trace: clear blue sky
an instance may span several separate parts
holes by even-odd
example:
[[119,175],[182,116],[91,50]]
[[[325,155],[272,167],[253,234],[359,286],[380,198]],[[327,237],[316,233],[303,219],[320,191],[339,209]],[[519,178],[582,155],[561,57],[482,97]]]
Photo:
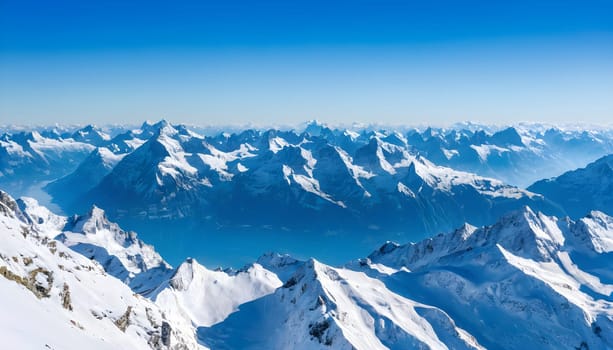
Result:
[[97,1],[52,1],[0,0],[0,123],[76,122],[80,123],[133,122],[164,117],[172,121],[205,124],[247,123],[291,123],[314,119],[332,122],[445,123],[466,120],[489,122],[540,121],[609,123],[613,121],[613,1],[442,1],[434,0],[412,1],[363,0],[345,1]]

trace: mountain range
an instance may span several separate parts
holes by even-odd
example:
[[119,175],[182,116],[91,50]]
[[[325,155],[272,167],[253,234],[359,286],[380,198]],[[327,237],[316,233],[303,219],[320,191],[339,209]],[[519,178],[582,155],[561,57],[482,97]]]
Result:
[[[432,128],[383,130],[372,128],[332,128],[313,121],[298,129],[247,129],[203,135],[198,128],[163,122],[145,122],[139,127],[98,127],[36,129],[3,134],[0,143],[0,186],[15,196],[31,195],[57,211],[61,209],[64,213],[87,212],[94,205],[105,210],[106,215],[123,226],[140,232],[149,240],[160,246],[175,264],[187,255],[222,264],[243,264],[256,258],[258,253],[242,250],[231,243],[240,237],[258,236],[263,246],[269,245],[271,249],[288,249],[304,258],[313,255],[331,257],[333,245],[341,244],[347,248],[334,264],[364,253],[383,240],[413,241],[455,228],[466,222],[476,226],[492,224],[503,214],[527,206],[550,215],[579,218],[594,208],[609,213],[606,186],[597,185],[588,191],[589,186],[611,178],[593,171],[590,179],[582,175],[576,176],[571,191],[541,189],[543,180],[525,189],[508,183],[529,184],[534,180],[582,166],[613,149],[613,132],[607,129],[564,129],[534,125],[492,128],[473,124],[457,125],[451,128]],[[234,248],[234,255],[217,253],[209,242]],[[212,247],[207,250],[193,250],[194,245]]]
[[[470,140],[466,136],[470,131],[456,132],[457,144],[449,145],[450,136],[444,137],[430,129],[422,133],[374,132],[355,133],[348,130],[333,130],[316,123],[309,124],[303,132],[272,130],[263,131],[246,130],[238,134],[219,134],[208,137],[201,136],[183,126],[173,126],[163,121],[155,124],[145,124],[138,130],[120,134],[92,152],[75,171],[49,184],[46,189],[67,212],[84,210],[93,204],[103,207],[117,220],[124,218],[200,220],[200,224],[221,227],[269,226],[294,229],[321,224],[327,229],[363,229],[367,227],[403,233],[409,227],[423,235],[450,229],[466,221],[476,225],[491,223],[504,212],[527,205],[551,214],[564,214],[558,206],[544,198],[497,180],[437,165],[424,156],[425,145],[417,140],[427,135],[440,141],[441,147],[459,147],[461,142],[472,143],[471,151],[484,145],[507,145],[520,158],[527,152],[533,155],[546,153],[541,141],[521,135],[512,127],[488,136],[484,131],[472,133]],[[481,156],[481,161],[489,170],[500,161]],[[468,164],[466,152],[457,152],[458,163]],[[599,144],[603,151],[609,147],[592,139],[593,144]],[[512,163],[506,167],[518,171]]]
[[86,215],[67,217],[55,215],[31,198],[14,199],[0,191],[0,258],[2,309],[13,317],[0,317],[9,342],[21,348],[82,349],[132,348],[139,349],[264,349],[277,348],[316,349],[610,349],[613,345],[613,275],[609,269],[613,252],[613,218],[597,210],[578,220],[552,217],[525,207],[501,217],[494,225],[479,227],[465,224],[450,233],[437,235],[416,243],[398,244],[389,241],[368,256],[335,267],[314,259],[302,260],[272,252],[239,270],[209,270],[190,257],[174,269],[151,246],[142,242],[134,232],[125,231],[110,221],[102,210],[93,206]]

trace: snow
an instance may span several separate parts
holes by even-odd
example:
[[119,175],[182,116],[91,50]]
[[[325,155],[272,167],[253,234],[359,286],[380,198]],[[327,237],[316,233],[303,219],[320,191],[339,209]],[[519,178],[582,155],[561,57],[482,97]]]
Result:
[[142,140],[138,138],[132,138],[134,139],[125,140],[124,142],[133,150],[137,149],[138,148],[143,144],[147,141],[146,140]]
[[397,188],[399,192],[404,194],[410,197],[414,198],[416,197],[413,191],[408,187],[402,183],[400,182],[398,182]]
[[[4,315],[11,315],[11,317],[0,317],[0,326],[3,336],[3,343],[7,346],[17,346],[21,349],[55,349],[78,350],[86,349],[99,350],[111,350],[126,346],[143,349],[147,349],[141,344],[137,344],[131,339],[119,331],[112,330],[111,325],[96,325],[96,329],[82,330],[68,321],[70,316],[47,300],[39,300],[33,297],[25,288],[0,277],[0,305]],[[83,317],[78,317],[73,317],[79,319]]]
[[[239,134],[218,135],[202,138],[189,132],[182,126],[173,127],[165,121],[154,125],[143,124],[144,136],[151,134],[147,147],[139,148],[124,156],[108,174],[87,177],[92,181],[73,181],[75,191],[54,191],[54,200],[63,206],[101,204],[112,213],[144,213],[143,217],[196,220],[203,212],[220,222],[255,225],[248,215],[231,215],[232,210],[217,210],[221,208],[239,208],[248,212],[261,210],[257,204],[262,199],[271,199],[281,207],[285,202],[305,215],[327,209],[330,203],[347,210],[330,219],[333,226],[342,225],[349,220],[365,227],[373,225],[390,232],[403,224],[417,232],[433,233],[448,229],[467,221],[479,224],[489,223],[505,211],[526,204],[557,214],[559,209],[542,197],[493,179],[436,165],[422,156],[413,144],[406,144],[407,135],[389,131],[357,134],[355,139],[348,138],[342,130],[328,130],[319,136],[274,130],[264,132],[245,130]],[[269,225],[288,227],[275,213],[283,208],[271,208],[261,216]],[[134,195],[121,201],[106,197],[99,203],[97,195],[120,191]],[[385,219],[378,215],[366,215],[383,210],[395,212]],[[453,139],[463,140],[471,134],[458,132]],[[270,194],[271,189],[285,184],[290,186]],[[420,201],[429,201],[425,207]],[[445,215],[432,216],[443,211]],[[323,200],[313,199],[313,194]],[[434,130],[436,135],[445,133]],[[86,176],[81,172],[72,174]]]
[[420,157],[411,162],[414,167],[416,174],[420,176],[428,185],[441,191],[451,192],[457,186],[468,185],[474,188],[484,195],[489,196],[494,198],[499,197],[513,198],[518,199],[524,197],[534,197],[535,194],[512,186],[506,185],[500,181],[494,179],[481,177],[473,174],[435,165],[426,159]]
[[228,167],[227,164],[227,160],[220,157],[206,154],[198,154],[202,161],[206,164],[212,169],[219,173],[220,177],[221,178],[229,180],[231,179],[233,175],[227,171]]
[[[318,210],[330,202],[355,214],[356,221],[366,212],[399,207],[386,221],[409,214],[419,217],[405,228],[411,232],[423,229],[416,226],[430,214],[434,231],[461,221],[497,223],[480,228],[466,225],[453,232],[402,245],[388,243],[367,258],[337,268],[312,260],[306,262],[279,255],[267,256],[241,270],[210,270],[190,259],[173,270],[153,248],[108,220],[102,210],[95,207],[86,215],[70,217],[57,216],[30,198],[19,199],[15,208],[0,202],[0,266],[44,289],[50,286],[49,297],[37,298],[32,290],[0,275],[0,309],[12,317],[0,317],[3,336],[21,348],[70,348],[74,346],[98,348],[149,348],[150,335],[159,333],[162,320],[173,325],[173,339],[198,349],[194,333],[213,348],[381,349],[386,348],[492,348],[515,349],[613,348],[613,275],[610,270],[613,247],[613,218],[598,210],[579,218],[592,209],[607,210],[611,162],[608,156],[585,169],[549,182],[559,185],[566,179],[570,187],[552,190],[579,204],[571,219],[550,217],[527,207],[498,219],[500,212],[553,198],[550,192],[544,197],[468,171],[511,177],[510,172],[523,173],[527,169],[539,174],[538,162],[556,169],[561,161],[578,162],[555,151],[554,142],[579,143],[578,149],[594,149],[593,156],[610,149],[611,137],[601,132],[552,131],[547,137],[523,128],[494,144],[494,134],[433,129],[418,135],[381,131],[359,133],[328,129],[316,137],[280,132],[268,140],[275,132],[224,136],[226,140],[205,137],[165,122],[144,127],[158,128],[149,140],[155,154],[133,157],[70,139],[46,138],[34,131],[22,144],[5,135],[0,145],[9,157],[5,177],[22,165],[51,172],[56,164],[79,163],[81,158],[65,152],[97,153],[106,169],[135,162],[108,177],[120,177],[127,188],[158,193],[155,184],[163,186],[164,198],[152,196],[151,205],[190,207],[184,198],[226,198],[219,188],[233,189],[234,181],[260,195],[281,187],[274,201]],[[61,305],[64,282],[70,287],[74,310],[68,311]],[[115,325],[129,305],[134,307],[125,333]],[[336,171],[343,176],[340,182],[327,181]],[[39,271],[37,267],[53,272],[53,281]],[[424,158],[431,146],[435,162]],[[136,138],[125,141],[138,145],[147,141]],[[219,187],[215,173],[229,184]],[[278,207],[266,208],[274,219]],[[435,164],[455,165],[464,172]],[[366,145],[365,152],[361,158],[355,152]],[[469,152],[477,165],[467,162]]]
[[282,138],[278,137],[275,137],[270,140],[269,144],[269,148],[273,153],[277,153],[278,152],[285,147],[289,146],[288,142]]
[[470,148],[474,149],[477,153],[482,162],[487,162],[489,155],[493,153],[494,152],[501,153],[505,152],[509,152],[509,150],[495,145],[483,144],[481,145],[470,145]]
[[[4,194],[0,199],[0,266],[15,275],[28,277],[50,295],[39,298],[21,284],[0,276],[0,307],[10,317],[0,317],[0,328],[6,332],[5,340],[20,348],[80,348],[105,349],[116,348],[149,349],[153,334],[159,334],[162,321],[172,325],[171,344],[183,343],[189,349],[204,348],[196,340],[213,349],[262,349],[281,348],[304,349],[395,349],[418,348],[441,349],[571,349],[584,343],[591,349],[609,349],[613,343],[613,283],[597,266],[609,266],[613,219],[599,211],[577,221],[546,216],[527,207],[502,217],[496,224],[479,228],[467,224],[450,233],[403,245],[388,242],[368,258],[336,268],[315,260],[301,261],[287,255],[267,254],[241,270],[210,270],[189,258],[175,270],[154,274],[151,283],[156,286],[142,296],[118,279],[112,261],[118,261],[136,277],[166,264],[153,249],[109,221],[102,210],[95,207],[86,215],[67,218],[52,214],[33,200],[24,198],[16,202]],[[95,254],[92,261],[85,250],[73,249],[80,245],[104,250],[106,255]],[[65,284],[69,287],[72,311],[62,308]],[[129,307],[131,311],[125,332],[116,325]],[[591,260],[577,260],[578,253],[587,255]],[[288,176],[292,181],[296,174],[288,167]],[[50,237],[61,231],[57,241]]]
[[393,175],[396,173],[396,169],[388,162],[383,153],[383,148],[382,144],[383,143],[378,140],[377,145],[376,155],[379,160],[379,163],[382,169],[391,175]]
[[[443,150],[442,148],[443,153],[448,160],[452,159],[454,156],[458,156],[459,155],[459,151],[454,149],[451,150],[443,148]],[[483,159],[482,156],[481,158]],[[478,152],[479,154],[479,151]]]
[[33,150],[41,155],[52,154],[58,154],[62,152],[71,151],[87,152],[88,153],[94,150],[96,148],[94,146],[86,143],[78,142],[73,142],[62,140],[58,140],[42,137],[38,132],[33,132],[33,140],[28,140],[29,145]]
[[177,319],[186,318],[194,324],[201,326],[210,326],[222,321],[229,315],[237,310],[239,305],[264,296],[271,293],[282,284],[275,274],[266,270],[256,263],[247,269],[232,274],[222,271],[215,271],[209,270],[193,259],[189,259],[178,268],[175,274],[165,287],[156,293],[152,300],[171,318]]
[[341,148],[337,146],[333,147],[339,155],[345,166],[349,171],[355,182],[359,187],[363,189],[366,197],[371,197],[370,193],[365,189],[360,179],[370,179],[376,175],[366,170],[362,167],[354,164],[353,160],[349,154]]
[[6,141],[0,140],[0,147],[4,148],[10,156],[17,158],[32,158],[32,154],[29,152],[24,150],[22,146],[17,143],[13,141]]
[[[230,152],[223,152],[217,149],[210,144],[206,144],[205,147],[209,154],[205,154],[199,153],[198,155],[203,162],[219,174],[220,178],[225,181],[230,181],[234,175],[228,171],[228,163],[256,156],[255,154],[251,153],[253,149],[246,144],[241,144],[239,148]],[[237,167],[238,172],[246,172],[248,169],[238,162]]]
[[247,172],[249,169],[247,167],[240,163],[237,163],[237,170],[242,173],[245,172]]
[[[440,235],[415,244],[399,245],[388,243],[370,256],[364,263],[350,266],[379,272],[382,264],[392,269],[409,268],[403,272],[394,273],[383,278],[387,286],[447,311],[452,318],[485,346],[509,349],[546,349],[572,348],[584,343],[591,349],[609,349],[613,338],[605,338],[593,329],[613,329],[613,294],[613,284],[596,274],[599,269],[581,270],[587,264],[597,264],[597,262],[577,264],[573,257],[577,243],[584,242],[573,237],[581,234],[585,226],[543,215],[526,209],[501,218],[497,224],[484,228],[465,227],[446,235]],[[591,233],[606,231],[606,219]],[[556,335],[541,338],[543,334]]]
[[[199,336],[204,342],[218,348],[266,349],[275,348],[310,349],[367,349],[416,348],[447,349],[441,338],[464,348],[482,348],[463,331],[457,328],[444,312],[423,304],[417,303],[389,291],[383,283],[369,277],[365,273],[331,267],[311,259],[293,275],[291,284],[287,283],[273,294],[246,305],[222,323],[210,328],[200,328]],[[241,333],[248,321],[251,326],[245,333]],[[421,316],[433,312],[437,317]]]
[[159,162],[158,169],[163,176],[170,176],[174,178],[178,177],[182,174],[194,175],[197,173],[197,169],[189,164],[185,159],[185,154],[177,153],[172,156],[166,157],[163,162]]
[[97,151],[101,159],[105,165],[112,168],[115,165],[126,155],[124,154],[115,154],[112,152],[107,148],[103,147],[98,147]]
[[300,174],[296,174],[293,169],[288,166],[284,164],[282,170],[283,168],[283,172],[284,178],[287,181],[288,185],[291,185],[292,181],[297,184],[305,191],[314,194],[323,199],[329,202],[344,208],[346,207],[344,203],[340,201],[336,201],[328,194],[321,191],[319,181],[315,178]]
[[339,147],[334,147],[343,161],[345,165],[349,170],[356,181],[359,183],[359,179],[362,178],[369,179],[376,175],[371,172],[367,171],[364,168],[354,164],[352,159],[347,152]]
[[591,248],[597,253],[606,253],[613,252],[613,218],[601,212],[593,211],[587,216],[579,220],[579,224],[583,227],[582,233],[586,234],[591,244]]
[[30,223],[37,227],[39,232],[49,238],[55,238],[61,231],[66,224],[67,218],[53,213],[45,207],[39,204],[37,200],[27,197],[23,197],[16,201],[18,206]]
[[79,245],[91,245],[102,248],[110,255],[118,258],[122,264],[130,273],[134,275],[162,265],[166,266],[166,264],[152,246],[146,245],[137,239],[133,233],[122,231],[118,225],[108,221],[104,211],[94,206],[87,216],[73,218],[67,230],[64,231],[61,239],[67,246],[71,247]]
[[[39,298],[22,284],[0,276],[0,307],[3,311],[0,321],[4,344],[18,349],[81,349],[85,348],[98,349],[151,349],[149,343],[155,334],[160,335],[160,327],[165,318],[157,306],[148,299],[138,296],[127,286],[117,279],[105,273],[100,264],[72,251],[60,242],[48,239],[49,234],[37,231],[45,226],[37,227],[20,219],[18,213],[12,211],[11,206],[16,208],[16,203],[5,197],[0,203],[0,233],[3,243],[0,247],[0,268],[22,278],[32,277],[33,283],[46,290]],[[182,343],[190,349],[203,348],[196,344],[193,327],[188,323],[175,322],[169,335],[170,343],[178,345]],[[130,307],[131,311],[124,333],[115,324]],[[163,345],[160,349],[169,349]]]
[[[586,275],[579,274],[575,270],[575,275],[580,277],[579,281],[571,275],[566,274],[562,267],[563,266],[569,268],[573,266],[567,255],[562,255],[564,263],[561,266],[554,262],[538,262],[531,259],[526,259],[512,254],[499,245],[498,247],[509,264],[515,267],[524,273],[546,283],[551,289],[562,296],[571,303],[580,307],[588,318],[589,323],[593,322],[597,314],[613,307],[613,303],[605,301],[595,301],[591,297],[580,290],[582,282],[587,282]],[[590,283],[597,291],[612,290],[613,286],[594,285]],[[603,295],[609,296],[609,293]]]

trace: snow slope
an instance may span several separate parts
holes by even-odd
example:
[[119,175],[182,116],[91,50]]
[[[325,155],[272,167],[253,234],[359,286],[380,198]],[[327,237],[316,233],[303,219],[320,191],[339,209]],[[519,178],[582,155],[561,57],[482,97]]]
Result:
[[203,266],[193,259],[188,259],[178,267],[170,280],[160,285],[158,290],[151,296],[154,301],[169,317],[184,318],[189,319],[193,324],[201,326],[210,326],[224,320],[227,316],[236,311],[241,304],[257,299],[271,293],[282,284],[275,274],[255,264],[239,271],[231,272],[216,270],[210,270]]
[[224,322],[210,328],[200,327],[199,338],[212,349],[407,349],[416,348],[447,349],[446,344],[456,348],[477,349],[482,348],[467,332],[456,327],[453,321],[441,310],[409,300],[389,291],[382,282],[371,278],[361,272],[333,268],[311,259],[279,289],[273,294],[242,306],[239,312],[232,315]]
[[[611,255],[606,252],[613,233],[610,226],[611,218],[601,213],[594,213],[589,217],[576,222],[549,217],[526,208],[502,218],[496,225],[480,228],[466,226],[448,235],[440,235],[415,244],[399,245],[388,243],[361,263],[352,265],[367,270],[369,274],[379,276],[391,290],[415,300],[429,303],[446,311],[458,324],[469,332],[483,345],[489,348],[517,349],[610,349],[613,345],[613,282],[606,266],[611,263]],[[371,265],[383,265],[395,272],[391,274],[383,274]]]
[[2,332],[3,344],[12,348],[27,349],[184,349],[194,349],[203,348],[195,341],[192,325],[186,322],[170,323],[159,308],[151,301],[134,293],[130,288],[117,279],[108,275],[98,263],[74,252],[60,242],[48,238],[48,234],[39,232],[37,227],[29,222],[15,201],[3,192],[0,192],[0,233],[2,240],[0,247],[0,307],[3,311],[0,317],[0,328]]

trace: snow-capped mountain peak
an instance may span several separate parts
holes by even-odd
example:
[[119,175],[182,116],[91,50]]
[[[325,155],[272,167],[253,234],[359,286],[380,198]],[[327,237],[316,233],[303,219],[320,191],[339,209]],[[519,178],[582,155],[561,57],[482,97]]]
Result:
[[[441,310],[408,300],[388,290],[383,283],[367,276],[363,273],[344,269],[336,269],[311,258],[280,288],[275,293],[242,306],[240,311],[232,315],[224,322],[210,328],[199,328],[199,338],[214,348],[237,348],[256,349],[279,348],[306,349],[367,349],[416,348],[447,349],[444,341],[449,345],[468,349],[481,348],[466,332],[456,327],[452,320]],[[247,322],[252,326],[244,331]]]
[[571,232],[573,236],[577,241],[575,247],[580,250],[583,245],[587,250],[600,254],[613,252],[613,218],[599,211],[592,211],[586,216],[576,221],[572,228]]
[[238,305],[261,297],[271,293],[282,284],[275,274],[265,269],[261,265],[256,264],[235,273],[229,273],[222,271],[208,269],[191,258],[181,264],[166,284],[162,284],[152,296],[156,303],[172,318],[187,319],[195,325],[209,326],[224,320],[228,315],[237,310]]
[[436,263],[441,259],[475,249],[493,248],[499,245],[517,255],[541,261],[550,261],[552,257],[565,243],[565,237],[558,223],[556,218],[532,211],[528,206],[504,216],[495,225],[479,228],[466,224],[448,234],[441,234],[416,243],[401,245],[391,242],[386,243],[378,250],[369,256],[370,262],[379,263],[397,269],[405,267],[412,271],[430,266]]
[[109,221],[102,209],[93,206],[88,214],[81,216],[76,215],[68,219],[62,233],[58,235],[57,239],[76,251],[85,256],[99,261],[108,273],[120,279],[129,285],[137,292],[145,294],[156,288],[160,281],[166,279],[172,272],[171,268],[151,246],[144,243],[138,239],[136,233],[124,231],[115,223]]

